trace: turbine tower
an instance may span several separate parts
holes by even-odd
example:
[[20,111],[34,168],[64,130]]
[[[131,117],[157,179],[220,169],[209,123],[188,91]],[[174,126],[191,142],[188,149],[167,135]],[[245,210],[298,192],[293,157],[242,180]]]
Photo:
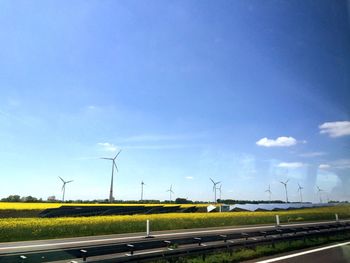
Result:
[[324,190],[320,188],[320,187],[316,185],[316,186],[318,190],[318,194],[320,199],[320,203],[322,203],[322,197],[321,192],[324,191]]
[[301,204],[303,202],[302,193],[302,189],[305,187],[300,186],[299,182],[298,185],[298,191],[300,195],[300,200]]
[[141,201],[143,201],[143,189],[145,184],[142,180],[141,185]]
[[111,160],[112,162],[112,169],[111,182],[109,198],[109,202],[112,203],[114,199],[113,194],[113,184],[114,174],[114,170],[115,168],[118,173],[118,168],[115,161],[119,154],[120,154],[121,150],[114,156],[116,157],[112,158],[101,158],[99,159]]
[[219,190],[219,195],[220,197],[219,198],[221,202],[222,196],[222,184],[220,184],[220,186],[216,189]]
[[268,189],[264,191],[267,192],[269,193],[269,200],[271,203],[271,195],[272,193],[270,189],[270,185],[268,185]]
[[169,189],[166,191],[169,192],[169,199],[171,203],[172,200],[172,194],[174,193],[172,189],[172,184]]
[[216,193],[217,187],[215,186],[222,182],[218,181],[220,182],[214,182],[214,180],[210,178],[209,178],[213,184],[214,198],[214,202],[216,203],[217,202]]
[[73,180],[67,181],[66,181],[59,176],[59,177],[63,183],[62,190],[63,191],[62,202],[64,202],[65,194],[65,190],[66,184],[73,182]]
[[288,179],[284,182],[281,181],[280,183],[284,185],[286,196],[286,203],[290,202],[288,200],[287,184],[289,181],[289,179]]

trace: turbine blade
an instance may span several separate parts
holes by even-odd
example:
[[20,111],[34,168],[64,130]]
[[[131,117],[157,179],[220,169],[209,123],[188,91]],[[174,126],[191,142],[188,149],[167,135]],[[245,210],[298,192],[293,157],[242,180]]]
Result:
[[112,160],[114,159],[112,158],[106,158],[102,157],[99,159]]
[[213,179],[209,178],[212,182],[215,186],[215,183]]
[[117,172],[119,172],[118,168],[115,162],[114,163],[114,159],[113,162]]
[[58,176],[61,180],[64,184],[66,182],[59,176]]
[[65,182],[68,183],[75,181],[73,180],[71,180],[69,181]]
[[119,151],[113,159],[115,160],[118,156],[122,150],[119,150]]

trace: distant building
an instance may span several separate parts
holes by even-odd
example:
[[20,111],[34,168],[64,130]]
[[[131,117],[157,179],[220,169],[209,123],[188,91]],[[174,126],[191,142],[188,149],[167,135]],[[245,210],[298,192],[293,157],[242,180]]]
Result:
[[55,196],[49,196],[47,199],[47,201],[53,202],[57,201]]

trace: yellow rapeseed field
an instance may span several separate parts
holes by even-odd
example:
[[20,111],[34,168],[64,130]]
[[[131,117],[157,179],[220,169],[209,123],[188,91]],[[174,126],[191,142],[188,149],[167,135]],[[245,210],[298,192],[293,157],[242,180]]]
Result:
[[237,212],[215,213],[192,213],[188,214],[180,213],[166,214],[119,216],[106,216],[63,218],[14,218],[0,219],[0,241],[11,241],[54,238],[93,235],[112,234],[134,232],[145,232],[145,222],[148,218],[151,222],[152,231],[163,230],[226,226],[273,223],[275,219],[275,215],[279,213],[282,223],[288,222],[326,220],[330,220],[334,219],[334,214],[338,213],[340,219],[350,218],[350,205],[285,211],[271,212]]

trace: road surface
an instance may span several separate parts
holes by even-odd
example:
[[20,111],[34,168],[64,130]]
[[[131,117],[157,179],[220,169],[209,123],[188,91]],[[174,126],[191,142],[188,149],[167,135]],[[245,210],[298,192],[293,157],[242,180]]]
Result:
[[[97,236],[80,237],[74,238],[56,239],[32,241],[16,242],[0,243],[0,254],[16,253],[27,252],[32,252],[41,250],[58,249],[70,248],[117,243],[129,243],[142,240],[145,238],[145,233],[130,233],[126,234]],[[219,234],[227,232],[234,232],[265,231],[273,229],[277,226],[275,225],[249,225],[251,226],[231,227],[209,228],[184,230],[164,231],[153,232],[151,233],[154,237],[161,238],[166,238],[185,237],[208,234]],[[334,221],[325,221],[321,222],[295,223],[282,225],[281,227],[313,226],[321,223],[328,224],[336,222]],[[349,220],[345,220],[341,222],[348,222]]]
[[261,263],[283,262],[284,263],[301,263],[299,262],[307,263],[311,263],[315,262],[320,263],[334,263],[332,262],[341,263],[350,263],[350,241],[344,242],[328,245],[323,246],[315,248],[311,248],[285,253],[262,259],[257,259],[250,261],[245,262],[250,263],[254,262]]

